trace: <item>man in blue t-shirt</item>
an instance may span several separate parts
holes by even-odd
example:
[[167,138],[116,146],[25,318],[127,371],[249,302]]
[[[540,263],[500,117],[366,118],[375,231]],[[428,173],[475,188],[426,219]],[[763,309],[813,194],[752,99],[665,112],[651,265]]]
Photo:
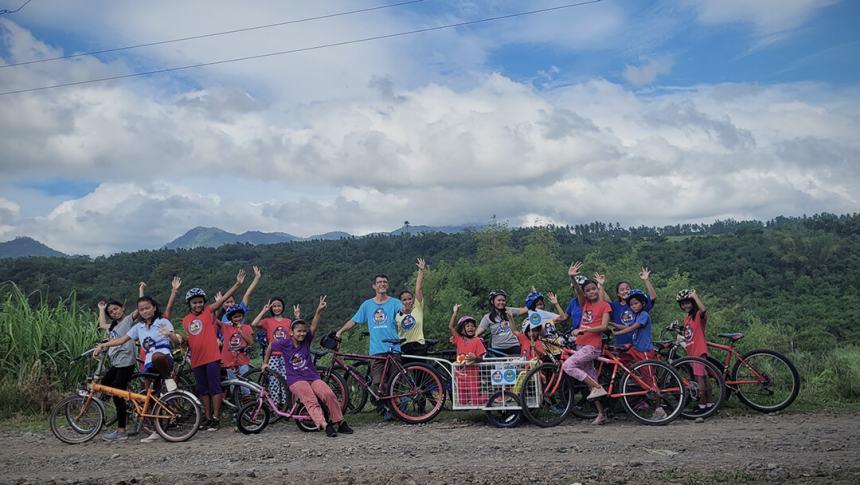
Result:
[[[375,292],[375,297],[364,301],[354,316],[343,325],[336,333],[337,338],[357,324],[367,325],[370,337],[369,354],[374,355],[383,354],[392,351],[400,352],[400,346],[383,342],[384,339],[399,339],[396,323],[395,316],[403,306],[400,300],[387,295],[389,288],[389,280],[387,275],[379,274],[374,277],[372,286]],[[371,365],[371,375],[375,387],[380,385],[381,377],[385,364],[385,360],[372,360]]]

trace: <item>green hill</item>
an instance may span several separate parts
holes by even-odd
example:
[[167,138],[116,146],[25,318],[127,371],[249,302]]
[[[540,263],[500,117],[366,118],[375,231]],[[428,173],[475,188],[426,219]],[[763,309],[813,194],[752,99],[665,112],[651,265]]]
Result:
[[17,258],[38,256],[45,257],[65,257],[66,255],[47,246],[40,242],[28,237],[19,237],[9,241],[0,243],[0,259],[7,258]]

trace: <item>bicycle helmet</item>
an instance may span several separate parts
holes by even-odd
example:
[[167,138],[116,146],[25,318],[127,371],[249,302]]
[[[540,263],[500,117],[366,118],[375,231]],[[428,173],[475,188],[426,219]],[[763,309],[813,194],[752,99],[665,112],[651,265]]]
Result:
[[488,298],[491,303],[492,303],[497,296],[503,296],[506,298],[508,297],[507,293],[503,290],[501,289],[497,289],[490,292]]
[[680,303],[681,302],[685,300],[691,300],[692,298],[692,291],[689,289],[683,289],[678,292],[678,293],[676,297],[676,301]]
[[588,278],[586,276],[582,275],[576,275],[574,279],[575,279],[575,282],[581,286],[588,282]]
[[643,305],[647,304],[648,298],[646,294],[642,290],[636,289],[632,289],[628,294],[625,300],[628,305],[630,304],[630,299],[634,298],[638,299]]
[[542,293],[537,291],[532,291],[534,292],[530,292],[525,301],[524,306],[530,310],[534,310],[535,306],[538,301],[543,299],[544,297]]
[[467,315],[463,315],[458,321],[456,325],[456,330],[459,334],[463,335],[463,331],[466,323],[470,321],[477,326],[477,322],[474,317]]
[[239,313],[245,314],[245,309],[239,304],[234,304],[227,308],[225,312],[225,315],[228,320],[231,320],[234,314]]
[[185,300],[187,302],[189,302],[191,298],[198,297],[202,297],[206,300],[206,293],[200,288],[194,287],[196,288],[192,288],[186,293]]
[[335,332],[331,332],[321,338],[320,342],[320,346],[327,349],[333,350],[337,350],[339,343],[341,339],[336,336]]

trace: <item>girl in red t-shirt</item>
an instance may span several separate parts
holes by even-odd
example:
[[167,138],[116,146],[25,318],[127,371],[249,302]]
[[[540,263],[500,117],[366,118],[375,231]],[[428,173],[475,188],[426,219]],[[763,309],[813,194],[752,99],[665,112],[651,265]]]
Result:
[[[684,347],[689,356],[707,358],[707,341],[705,332],[708,320],[705,306],[695,289],[680,290],[676,298],[681,310],[685,312],[684,327]],[[714,405],[710,395],[709,388],[706,384],[705,377],[706,372],[703,365],[693,363],[692,368],[693,373],[702,392],[702,401],[706,404],[699,404],[704,408]]]
[[[582,316],[580,326],[573,333],[576,337],[577,350],[563,363],[562,368],[564,372],[576,379],[585,383],[591,391],[587,399],[594,400],[607,395],[606,391],[597,381],[598,376],[593,362],[601,355],[602,349],[601,335],[607,330],[611,311],[611,307],[607,302],[600,299],[600,292],[596,282],[587,279],[586,283],[573,285],[575,290],[578,301],[582,309]],[[599,400],[594,402],[599,413],[593,424],[605,424],[606,418],[602,404]],[[570,266],[568,274],[573,281],[579,273],[582,263],[577,262]]]
[[[251,324],[252,327],[266,330],[266,345],[270,345],[276,341],[287,339],[291,337],[291,329],[292,320],[283,316],[286,306],[284,300],[279,297],[273,297],[263,307]],[[268,389],[273,398],[280,404],[285,404],[288,397],[287,389],[283,388],[277,379],[270,379]],[[268,368],[286,379],[286,371],[284,357],[278,352],[273,352],[268,363]],[[300,318],[299,308],[297,304],[293,309],[296,319]],[[269,318],[264,318],[267,314]]]
[[487,352],[481,340],[476,337],[477,323],[473,317],[466,315],[457,320],[457,316],[461,305],[455,303],[448,327],[451,334],[450,342],[456,346],[457,363],[454,367],[459,403],[465,405],[484,405],[489,397],[480,393],[479,370],[478,366],[471,365],[481,361]]

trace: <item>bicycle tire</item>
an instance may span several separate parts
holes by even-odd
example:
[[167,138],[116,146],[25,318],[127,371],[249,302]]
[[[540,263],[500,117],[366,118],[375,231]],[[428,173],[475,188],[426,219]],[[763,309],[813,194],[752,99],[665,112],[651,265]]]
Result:
[[[242,377],[251,381],[265,388],[279,410],[286,410],[293,399],[283,376],[276,372],[270,369],[264,374],[261,368],[251,368]],[[282,417],[272,409],[271,409],[269,425],[278,422]],[[273,391],[274,386],[270,386],[270,381],[275,381],[283,389],[283,393],[277,393]]]
[[330,373],[324,373],[321,378],[329,387],[334,393],[340,405],[342,414],[345,411],[349,397],[348,390],[342,377],[334,371]]
[[[338,365],[334,367],[333,371],[339,372],[347,388],[347,394],[348,398],[346,407],[344,411],[345,414],[357,414],[363,411],[369,398],[369,392],[367,387],[351,376],[344,367]],[[371,382],[369,371],[369,364],[365,363],[350,366],[354,371],[366,377],[366,382]],[[362,373],[359,367],[364,367],[368,370]]]
[[[101,402],[96,399],[75,394],[67,396],[55,405],[51,412],[50,419],[50,427],[53,434],[61,441],[68,444],[75,444],[87,442],[97,435],[102,430],[104,421],[104,412]],[[64,432],[67,426],[73,431],[67,434]]]
[[[730,378],[734,381],[745,380],[746,372],[750,372],[748,379],[753,379],[758,377],[751,367],[759,374],[763,375],[769,381],[766,383],[752,384],[737,384],[737,392],[739,400],[752,409],[765,413],[775,412],[784,409],[793,403],[799,393],[800,387],[800,379],[798,371],[792,362],[784,355],[776,351],[765,349],[755,349],[742,355],[742,360],[738,360],[733,367]],[[785,391],[785,397],[778,397],[776,402],[771,404],[764,403],[758,398],[773,395],[772,384],[778,380],[791,386]]]
[[[638,422],[648,425],[666,425],[679,417],[684,408],[686,396],[682,378],[672,366],[661,361],[653,360],[642,360],[633,365],[629,373],[625,373],[621,382],[621,394],[620,399],[626,412]],[[638,379],[649,385],[656,384],[657,391],[647,391],[640,385]],[[645,391],[645,395],[625,395]],[[662,416],[656,411],[663,408]],[[650,378],[646,369],[651,373]]]
[[162,402],[154,406],[155,414],[165,414],[169,412],[175,415],[171,418],[153,418],[156,432],[164,439],[169,442],[181,442],[186,441],[195,435],[202,420],[203,412],[195,397],[188,395],[187,391],[176,390],[165,394],[158,399]]
[[[259,394],[255,388],[247,384],[233,384],[231,389],[229,403],[225,401],[223,405],[231,405],[235,408],[237,413],[244,407],[244,405],[250,402],[256,402],[259,396]],[[243,394],[241,390],[246,389],[250,391],[248,394]]]
[[494,426],[498,428],[512,428],[518,425],[522,419],[523,412],[522,410],[523,406],[519,395],[509,390],[503,390],[497,392],[490,396],[486,405],[487,407],[502,406],[516,406],[518,410],[500,410],[496,411],[490,410],[485,410],[485,415],[488,421]]
[[[670,363],[676,370],[682,378],[687,389],[686,405],[680,416],[686,419],[708,418],[718,411],[726,397],[726,387],[721,370],[708,360],[701,358],[688,356],[677,359]],[[705,367],[705,384],[708,389],[708,393],[703,393],[695,376],[693,364],[697,364]],[[704,401],[713,405],[703,409],[698,407]],[[704,399],[704,394],[709,394],[711,399]]]
[[236,424],[239,431],[244,434],[257,434],[263,431],[269,423],[271,414],[267,406],[258,400],[245,403],[237,413],[236,418]]
[[441,381],[436,373],[431,367],[421,363],[411,363],[406,365],[396,374],[392,377],[389,386],[389,396],[400,396],[390,398],[387,403],[395,416],[409,424],[418,424],[428,422],[437,416],[442,409],[444,396]]
[[523,400],[523,413],[528,421],[540,427],[553,427],[563,422],[572,411],[574,406],[573,389],[569,378],[562,370],[560,364],[544,363],[529,370],[524,379],[523,387],[527,389],[537,374],[541,386],[538,406],[534,408],[528,406],[528,395]]

